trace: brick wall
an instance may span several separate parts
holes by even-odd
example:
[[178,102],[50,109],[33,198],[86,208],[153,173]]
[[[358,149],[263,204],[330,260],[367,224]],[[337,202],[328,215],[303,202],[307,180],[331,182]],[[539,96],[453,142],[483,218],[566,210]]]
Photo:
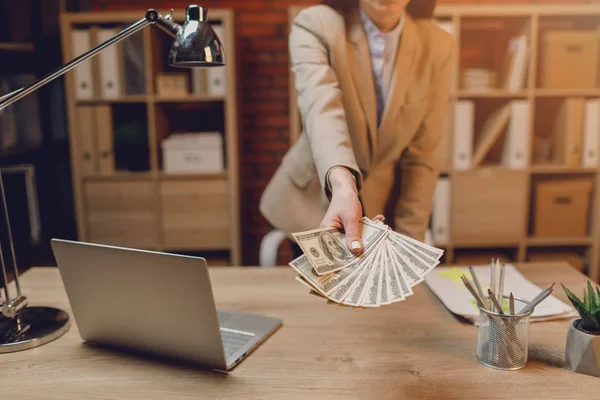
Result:
[[[256,265],[258,261],[258,251],[261,239],[271,228],[258,211],[258,203],[263,189],[279,164],[289,144],[288,75],[287,31],[287,8],[291,5],[315,4],[319,0],[204,0],[201,5],[211,8],[233,8],[236,13],[236,38],[239,96],[239,125],[241,185],[243,262],[247,265]],[[144,10],[148,8],[155,8],[166,12],[171,8],[183,10],[191,2],[178,0],[127,0],[90,0],[94,10]],[[597,0],[438,0],[438,4],[445,3],[578,3],[599,2]],[[280,254],[280,264],[287,264],[291,257],[286,243]]]

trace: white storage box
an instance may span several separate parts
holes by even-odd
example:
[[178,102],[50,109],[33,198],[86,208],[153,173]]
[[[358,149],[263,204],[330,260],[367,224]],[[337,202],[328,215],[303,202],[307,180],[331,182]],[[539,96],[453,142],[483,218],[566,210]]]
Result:
[[206,173],[223,172],[224,168],[223,151],[223,140],[220,132],[201,132],[199,133],[181,133],[173,134],[162,141],[163,161],[163,171],[166,173]]

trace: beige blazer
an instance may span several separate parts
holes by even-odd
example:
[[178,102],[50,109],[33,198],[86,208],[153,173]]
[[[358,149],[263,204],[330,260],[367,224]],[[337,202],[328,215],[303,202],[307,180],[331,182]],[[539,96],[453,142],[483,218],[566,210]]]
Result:
[[326,174],[336,164],[355,170],[364,214],[370,218],[383,213],[395,230],[422,241],[429,222],[432,199],[438,176],[436,151],[446,130],[446,119],[449,106],[449,95],[456,57],[453,37],[428,21],[406,18],[399,45],[387,103],[379,127],[377,123],[376,100],[368,45],[358,11],[344,15],[328,6],[319,5],[306,8],[293,21],[289,38],[292,69],[295,75],[299,109],[304,130],[297,141],[284,157],[280,166],[265,189],[260,202],[260,211],[273,226],[288,233],[317,228],[328,208]]

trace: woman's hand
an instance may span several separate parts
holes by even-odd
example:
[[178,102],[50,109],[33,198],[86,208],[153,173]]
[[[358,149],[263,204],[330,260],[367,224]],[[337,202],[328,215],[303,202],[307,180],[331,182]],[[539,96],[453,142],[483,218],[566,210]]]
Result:
[[[362,245],[359,226],[359,222],[362,217],[362,206],[359,200],[358,193],[354,179],[350,172],[344,168],[335,168],[330,172],[329,177],[332,195],[330,204],[328,210],[321,223],[321,227],[332,227],[345,230],[346,236],[346,246],[352,252],[356,253],[362,251]],[[379,215],[373,219],[383,221],[383,216]]]

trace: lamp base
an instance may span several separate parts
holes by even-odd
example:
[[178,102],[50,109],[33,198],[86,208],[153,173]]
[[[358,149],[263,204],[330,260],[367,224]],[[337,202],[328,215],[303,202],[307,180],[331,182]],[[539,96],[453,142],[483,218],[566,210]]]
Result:
[[0,353],[7,353],[25,350],[40,346],[52,341],[63,335],[70,328],[70,320],[69,316],[66,312],[59,309],[48,307],[27,307],[20,311],[18,317],[13,319],[0,317]]

